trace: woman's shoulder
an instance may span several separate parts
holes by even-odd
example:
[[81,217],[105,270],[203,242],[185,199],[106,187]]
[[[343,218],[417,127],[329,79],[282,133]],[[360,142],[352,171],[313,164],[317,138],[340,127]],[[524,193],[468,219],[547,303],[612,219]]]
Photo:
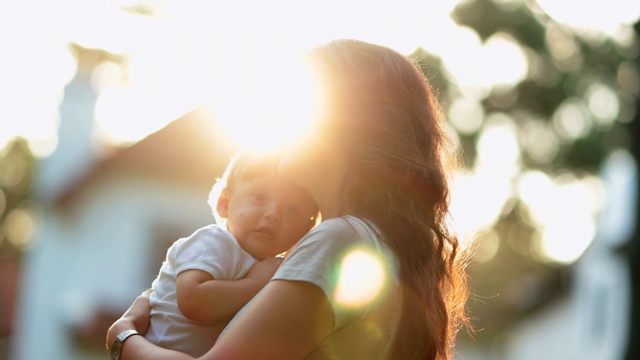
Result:
[[339,217],[322,220],[323,221],[307,233],[300,241],[302,243],[313,241],[318,241],[328,239],[341,239],[349,236],[353,230],[344,217]]
[[357,231],[358,228],[365,227],[371,227],[373,226],[368,220],[358,217],[351,215],[344,215],[346,216],[332,218],[324,220],[311,231],[321,231],[344,232],[350,232]]
[[375,225],[365,219],[348,215],[324,220],[307,234],[299,243],[296,248],[300,249],[307,248],[321,248],[325,249],[330,248],[339,249],[359,245],[368,245],[383,250],[380,248],[385,247],[382,236]]
[[313,232],[320,232],[324,231],[339,232],[343,232],[349,230],[349,224],[346,217],[337,217],[333,218],[322,220],[323,221],[310,231]]

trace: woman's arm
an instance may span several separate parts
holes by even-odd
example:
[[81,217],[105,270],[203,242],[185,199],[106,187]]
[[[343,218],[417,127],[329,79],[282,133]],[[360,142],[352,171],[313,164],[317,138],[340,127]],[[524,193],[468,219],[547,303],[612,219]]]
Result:
[[201,358],[210,360],[219,359],[241,360],[248,359],[301,359],[309,353],[325,338],[332,332],[334,324],[334,315],[330,304],[323,291],[315,285],[301,281],[274,280],[270,282],[233,324],[210,351]]
[[283,258],[267,258],[255,264],[245,278],[237,280],[215,280],[209,273],[199,270],[189,270],[181,272],[177,278],[177,303],[182,314],[189,319],[199,324],[210,324],[228,321],[269,281],[281,263]]
[[107,348],[108,350],[118,334],[125,330],[134,329],[141,333],[145,333],[147,331],[150,321],[150,316],[151,308],[149,299],[152,289],[147,289],[138,296],[124,314],[108,329],[106,343]]
[[[233,324],[227,330],[210,351],[200,358],[206,360],[223,359],[227,360],[254,359],[301,359],[311,351],[326,337],[331,333],[334,325],[334,318],[331,306],[323,291],[317,286],[307,282],[276,280],[270,282]],[[190,356],[161,348],[149,342],[141,336],[132,336],[124,343],[121,360],[170,359],[191,359]],[[146,302],[139,297],[122,317],[112,325],[107,335],[107,344],[112,344],[116,335],[125,330],[135,329],[142,333],[148,325],[150,307],[147,294]]]
[[[147,330],[149,325],[151,308],[149,300],[149,296],[152,290],[148,289],[136,298],[128,310],[108,329],[106,339],[106,347],[109,352],[116,336],[126,330],[137,330],[140,334],[144,334]],[[194,359],[184,354],[159,347],[151,343],[142,336],[130,336],[124,343],[120,358],[122,360],[147,359],[156,359],[160,360],[167,359]]]

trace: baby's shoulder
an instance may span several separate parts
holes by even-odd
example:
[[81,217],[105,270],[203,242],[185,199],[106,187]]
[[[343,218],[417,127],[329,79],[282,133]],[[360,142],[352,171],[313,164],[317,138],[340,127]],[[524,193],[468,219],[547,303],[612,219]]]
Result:
[[236,242],[232,234],[220,226],[215,224],[211,224],[200,228],[196,230],[189,236],[178,240],[175,245],[178,247],[184,247],[189,246],[195,243],[210,244],[235,244]]
[[212,224],[205,226],[198,229],[191,234],[190,237],[207,237],[211,238],[220,237],[228,238],[232,237],[231,233],[229,232],[219,225],[215,224]]

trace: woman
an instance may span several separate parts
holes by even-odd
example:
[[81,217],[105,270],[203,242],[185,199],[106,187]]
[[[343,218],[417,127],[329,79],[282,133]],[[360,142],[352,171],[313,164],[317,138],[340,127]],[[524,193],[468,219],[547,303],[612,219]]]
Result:
[[[463,259],[459,252],[457,239],[447,229],[449,189],[448,178],[451,164],[444,119],[432,90],[418,67],[402,55],[388,48],[353,40],[338,40],[310,51],[307,59],[321,92],[322,108],[314,135],[283,157],[279,170],[282,176],[306,189],[317,203],[322,215],[322,222],[304,237],[283,263],[272,280],[231,322],[213,347],[201,359],[451,359],[456,332],[467,320],[463,308],[468,294]],[[356,303],[343,302],[340,293],[344,287],[335,273],[346,267],[344,257],[354,247],[380,258],[383,274],[375,296]],[[143,293],[123,317],[113,324],[107,335],[107,345],[111,345],[117,335],[127,330],[145,331],[148,321],[148,295]],[[130,336],[123,345],[121,359],[187,359],[191,357],[154,346],[140,336]]]

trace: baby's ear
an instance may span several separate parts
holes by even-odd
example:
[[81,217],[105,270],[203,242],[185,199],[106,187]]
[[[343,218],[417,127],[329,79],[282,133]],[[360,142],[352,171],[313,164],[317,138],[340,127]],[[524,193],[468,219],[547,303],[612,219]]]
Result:
[[219,217],[225,219],[228,217],[228,213],[229,197],[228,192],[226,188],[224,188],[221,192],[216,205],[216,212],[218,213]]

